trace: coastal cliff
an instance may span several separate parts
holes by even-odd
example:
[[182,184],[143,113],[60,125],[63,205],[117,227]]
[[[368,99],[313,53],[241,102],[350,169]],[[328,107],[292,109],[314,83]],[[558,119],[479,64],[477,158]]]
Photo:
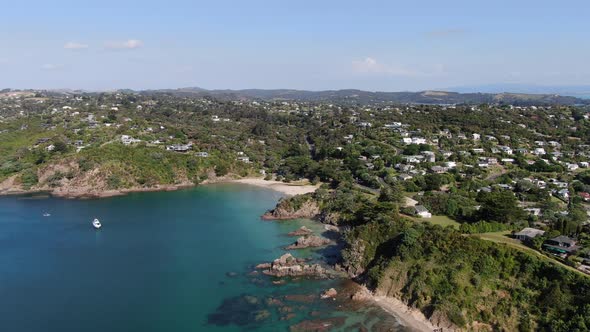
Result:
[[185,177],[180,176],[171,183],[161,183],[141,184],[129,177],[114,176],[115,172],[104,167],[98,167],[88,170],[81,169],[76,161],[64,160],[58,163],[49,164],[38,169],[33,175],[37,180],[34,185],[28,185],[22,174],[9,177],[0,183],[0,195],[13,195],[39,193],[48,193],[55,197],[72,198],[94,198],[118,196],[133,192],[167,191],[194,186],[196,184]]
[[[319,191],[311,195],[299,196],[281,201],[276,208],[265,215],[266,219],[283,219],[303,217],[311,217],[326,224],[325,215],[338,216],[328,222],[336,224],[342,229],[343,246],[335,268],[346,272],[350,278],[366,285],[372,293],[373,299],[386,310],[403,308],[402,313],[420,316],[435,328],[460,331],[481,331],[504,330],[508,331],[563,330],[555,327],[579,323],[575,321],[566,322],[558,318],[579,316],[582,307],[570,303],[588,303],[590,284],[590,279],[556,265],[547,260],[517,249],[465,235],[453,228],[417,222],[399,214],[395,204],[389,201],[381,201],[348,188],[340,188],[329,191]],[[528,301],[521,301],[524,295]]]
[[279,202],[275,208],[265,213],[261,218],[265,220],[279,220],[298,219],[302,218],[307,219],[315,219],[320,213],[320,208],[317,202],[311,194],[306,194],[293,197],[288,199],[284,199]]

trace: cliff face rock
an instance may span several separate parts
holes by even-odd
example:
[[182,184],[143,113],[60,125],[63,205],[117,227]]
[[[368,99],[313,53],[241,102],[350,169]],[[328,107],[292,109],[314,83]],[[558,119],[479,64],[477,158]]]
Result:
[[350,277],[357,277],[365,272],[364,265],[364,256],[366,247],[363,241],[359,240],[355,240],[348,249],[343,251],[344,267]]
[[301,249],[311,247],[318,247],[326,245],[330,243],[331,241],[327,239],[315,235],[312,235],[308,236],[303,236],[298,238],[295,243],[285,248],[288,249]]
[[297,219],[301,218],[310,219],[315,218],[320,212],[320,207],[312,198],[308,196],[296,197],[289,199],[282,200],[274,209],[269,211],[262,216],[262,219],[267,220],[278,220]]
[[27,191],[23,189],[21,184],[17,181],[18,175],[14,175],[10,177],[1,182],[0,183],[0,194],[4,195],[13,194],[19,194],[24,193]]
[[326,278],[329,276],[329,272],[318,264],[306,264],[304,259],[298,259],[294,257],[289,253],[287,253],[276,259],[271,263],[267,263],[259,264],[255,269],[261,269],[264,274],[277,277],[290,277],[307,276],[319,278]]

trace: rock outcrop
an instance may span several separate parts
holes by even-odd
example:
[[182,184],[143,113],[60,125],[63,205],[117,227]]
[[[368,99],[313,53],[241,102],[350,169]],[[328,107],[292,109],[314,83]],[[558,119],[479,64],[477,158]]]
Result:
[[372,298],[372,296],[368,290],[364,288],[362,288],[358,290],[351,296],[351,300],[355,301],[360,302],[370,301]]
[[327,239],[315,235],[312,235],[308,236],[303,236],[298,238],[295,243],[286,247],[286,249],[290,250],[291,249],[301,249],[311,247],[319,247],[324,246],[330,243],[331,241]]
[[257,265],[255,269],[261,269],[264,274],[277,277],[290,277],[307,276],[319,278],[329,278],[330,272],[328,271],[319,264],[306,264],[306,260],[293,257],[290,253],[287,253],[276,259],[271,263],[265,263]]
[[323,299],[333,298],[337,296],[338,294],[338,292],[333,288],[331,288],[322,293],[322,294],[320,297]]
[[276,205],[275,209],[269,211],[262,216],[262,219],[267,220],[277,220],[300,219],[302,218],[307,219],[312,219],[319,215],[320,211],[319,205],[311,197],[305,196],[297,196],[292,198],[283,200]]
[[312,231],[308,228],[305,226],[301,226],[300,228],[287,234],[289,236],[304,236],[312,234]]

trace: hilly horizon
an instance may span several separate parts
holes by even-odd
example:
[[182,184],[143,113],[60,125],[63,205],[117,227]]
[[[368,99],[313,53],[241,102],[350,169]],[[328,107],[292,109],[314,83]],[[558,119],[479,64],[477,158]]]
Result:
[[0,92],[19,91],[45,91],[61,94],[87,94],[120,92],[125,93],[136,93],[145,95],[156,94],[168,94],[179,97],[212,97],[222,100],[261,100],[268,101],[287,100],[311,102],[327,102],[361,104],[380,103],[426,104],[510,104],[522,106],[535,105],[590,105],[590,99],[553,93],[529,93],[522,90],[514,90],[517,92],[506,92],[499,88],[494,92],[469,91],[466,87],[457,89],[465,92],[438,90],[410,91],[387,92],[381,91],[368,91],[357,89],[323,90],[317,91],[293,89],[206,89],[198,87],[185,87],[173,89],[138,90],[128,89],[117,89],[106,91],[93,91],[66,89],[33,89],[19,90],[5,89]]
[[326,90],[316,91],[292,89],[249,89],[233,90],[229,89],[209,90],[197,87],[188,87],[176,89],[144,90],[138,92],[143,94],[158,93],[170,93],[177,96],[202,95],[208,95],[223,99],[250,99],[275,100],[294,100],[315,102],[322,101],[334,102],[375,103],[391,102],[400,103],[433,104],[470,104],[489,103],[525,105],[539,105],[562,104],[567,105],[590,104],[590,100],[576,97],[556,94],[539,93],[502,92],[496,93],[474,92],[460,92],[437,90],[385,92],[381,91],[368,91],[357,89]]

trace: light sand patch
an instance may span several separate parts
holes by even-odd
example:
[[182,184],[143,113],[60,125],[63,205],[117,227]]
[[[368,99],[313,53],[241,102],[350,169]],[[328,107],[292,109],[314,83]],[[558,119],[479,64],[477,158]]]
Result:
[[241,179],[231,179],[222,182],[233,183],[238,183],[252,185],[269,189],[277,191],[289,196],[293,196],[298,195],[315,192],[319,187],[319,185],[303,184],[296,184],[286,183],[278,181],[272,180],[265,180],[261,178],[243,178]]

